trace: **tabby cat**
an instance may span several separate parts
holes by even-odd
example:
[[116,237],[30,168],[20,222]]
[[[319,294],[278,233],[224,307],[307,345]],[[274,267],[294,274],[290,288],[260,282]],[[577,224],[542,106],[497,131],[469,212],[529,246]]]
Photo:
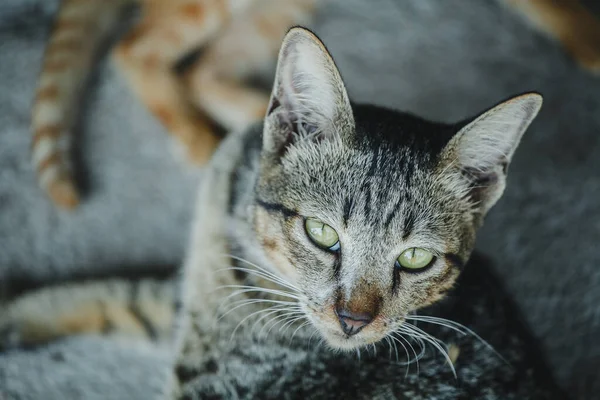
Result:
[[[91,66],[96,47],[112,29],[124,5],[135,2],[141,6],[141,20],[118,44],[113,52],[118,66],[139,98],[171,134],[183,144],[191,160],[203,164],[210,156],[220,140],[210,122],[214,121],[227,130],[238,130],[263,117],[269,95],[247,84],[248,79],[272,69],[280,42],[288,28],[295,24],[306,24],[314,12],[318,0],[63,0],[47,50],[32,114],[32,158],[41,185],[56,205],[69,209],[78,206],[79,200],[68,158],[68,146],[73,117],[77,114],[78,95]],[[594,71],[600,70],[600,22],[576,0],[501,0],[510,6],[519,10],[543,30],[560,40],[584,67]],[[178,73],[177,63],[201,47],[203,54],[183,73]]]
[[[117,280],[51,287],[21,296],[3,308],[0,320],[3,344],[8,347],[34,345],[75,333],[130,335],[172,341],[174,349],[174,380],[165,386],[165,398],[370,398],[453,399],[459,398],[544,399],[563,398],[551,382],[519,317],[483,261],[476,259],[468,264],[474,246],[476,233],[488,211],[503,194],[509,162],[523,134],[542,106],[542,97],[532,92],[509,99],[469,120],[454,124],[433,123],[406,113],[351,102],[334,61],[320,40],[307,29],[294,28],[286,35],[280,51],[274,85],[264,121],[246,130],[228,135],[213,157],[203,179],[189,252],[181,276],[168,280]],[[489,346],[472,329],[487,337]]]

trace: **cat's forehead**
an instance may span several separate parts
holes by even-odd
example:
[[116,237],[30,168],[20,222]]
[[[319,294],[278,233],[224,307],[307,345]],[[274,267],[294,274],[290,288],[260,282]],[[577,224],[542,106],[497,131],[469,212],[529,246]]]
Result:
[[[424,167],[434,161],[451,138],[457,131],[460,126],[431,122],[410,114],[373,105],[353,105],[352,124],[344,124],[344,130],[333,134],[326,132],[332,137],[341,137],[340,141],[333,140],[328,142],[314,143],[302,140],[287,158],[297,167],[303,167],[310,170],[324,168],[350,172],[354,168],[368,168],[372,173],[387,174],[392,173],[396,170],[413,167]],[[379,164],[373,166],[374,161]]]
[[370,105],[353,105],[353,111],[356,145],[367,147],[373,150],[387,149],[392,157],[395,153],[404,154],[410,154],[415,158],[423,158],[430,159],[437,156],[450,139],[457,131],[460,126],[432,122],[408,113],[401,112],[383,107]]
[[316,143],[308,141],[300,143],[289,151],[284,161],[284,172],[291,185],[295,181],[300,184],[302,190],[312,191],[330,198],[345,197],[355,192],[361,186],[380,186],[382,192],[390,194],[409,190],[410,186],[425,183],[435,168],[440,152],[455,131],[452,126],[432,123],[410,115],[379,107],[354,105],[354,124],[348,127],[351,131],[338,133],[343,139]]
[[285,174],[286,198],[294,200],[295,205],[302,214],[316,217],[337,225],[342,224],[350,229],[355,226],[366,229],[379,227],[381,235],[386,235],[390,231],[398,231],[398,221],[407,221],[416,229],[423,220],[433,221],[433,217],[440,211],[437,200],[444,195],[433,174],[433,167],[415,158],[413,154],[407,153],[394,158],[389,157],[383,152],[366,152],[356,149],[343,152],[328,152],[322,155],[324,162],[313,162],[295,170],[294,176]]

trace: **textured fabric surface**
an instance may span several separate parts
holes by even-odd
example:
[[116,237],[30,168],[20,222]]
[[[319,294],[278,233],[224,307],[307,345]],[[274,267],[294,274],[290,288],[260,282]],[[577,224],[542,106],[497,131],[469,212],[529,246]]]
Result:
[[[443,121],[453,121],[475,113],[512,94],[532,89],[545,95],[544,109],[525,137],[511,167],[507,193],[487,219],[478,246],[495,261],[498,271],[540,341],[558,381],[576,398],[591,399],[600,389],[597,373],[600,362],[600,306],[600,251],[595,244],[600,237],[600,79],[580,70],[555,43],[529,28],[521,19],[494,2],[474,0],[331,0],[314,26],[335,57],[354,100],[392,106]],[[37,285],[70,277],[103,275],[118,270],[130,273],[148,268],[161,269],[178,264],[184,253],[195,188],[200,174],[182,163],[161,128],[138,103],[108,60],[102,61],[84,104],[85,110],[78,125],[78,151],[87,193],[83,206],[73,214],[58,213],[38,190],[29,161],[29,110],[55,0],[4,0],[0,6],[0,283],[27,280]],[[150,398],[166,375],[166,350],[94,338],[72,338],[43,349],[0,354],[0,394],[19,399],[112,398]]]

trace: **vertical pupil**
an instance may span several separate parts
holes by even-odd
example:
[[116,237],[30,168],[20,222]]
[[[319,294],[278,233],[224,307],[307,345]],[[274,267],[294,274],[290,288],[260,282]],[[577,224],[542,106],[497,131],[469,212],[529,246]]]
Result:
[[323,229],[324,225],[320,225],[322,226],[316,227],[311,228],[311,232],[314,236],[318,237],[322,237],[323,235]]
[[409,249],[408,252],[407,256],[408,260],[412,263],[414,263],[414,249]]

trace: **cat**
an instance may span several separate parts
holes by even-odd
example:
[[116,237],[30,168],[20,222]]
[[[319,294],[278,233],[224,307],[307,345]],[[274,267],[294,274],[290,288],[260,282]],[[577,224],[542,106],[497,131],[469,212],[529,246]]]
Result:
[[[114,28],[125,6],[137,2],[141,9],[141,19],[118,43],[112,51],[116,66],[124,75],[134,93],[172,136],[182,144],[191,162],[202,165],[207,161],[220,140],[219,132],[214,127],[213,121],[227,130],[240,129],[263,117],[269,96],[246,82],[256,74],[272,69],[282,37],[292,25],[310,23],[317,0],[63,0],[46,51],[32,112],[32,159],[41,186],[57,206],[67,209],[75,208],[80,202],[68,156],[70,133],[82,85],[89,73],[98,46]],[[180,61],[200,49],[202,54],[181,72]]]
[[[472,118],[453,124],[430,122],[416,116],[378,106],[351,103],[336,64],[320,39],[307,29],[295,27],[286,34],[279,53],[274,84],[264,120],[247,129],[227,135],[209,163],[200,188],[192,236],[184,267],[176,276],[163,281],[154,279],[98,281],[45,288],[19,297],[3,306],[0,321],[1,342],[5,348],[38,345],[75,333],[116,334],[170,342],[174,353],[173,380],[165,385],[165,398],[374,398],[451,399],[459,398],[558,399],[564,395],[555,387],[517,313],[484,261],[477,257],[470,261],[478,228],[504,191],[509,164],[522,136],[541,108],[542,98],[538,93],[527,93],[508,99]],[[484,342],[473,330],[485,335],[491,343]],[[426,349],[429,344],[441,357]]]
[[[316,9],[318,0],[64,0],[48,45],[32,113],[32,159],[41,186],[57,206],[67,209],[75,208],[80,202],[68,156],[70,133],[82,84],[89,72],[97,46],[112,29],[124,5],[137,1],[141,7],[142,18],[132,30],[120,40],[113,52],[117,66],[124,74],[134,92],[170,134],[183,144],[191,160],[203,166],[221,140],[210,121],[215,121],[227,131],[238,130],[263,117],[268,103],[268,95],[246,83],[253,75],[266,75],[274,63],[281,38],[292,24],[308,24]],[[600,22],[576,0],[502,0],[561,42],[585,68],[598,72],[600,65]],[[200,47],[204,48],[202,56],[181,74],[175,72],[177,63]]]

